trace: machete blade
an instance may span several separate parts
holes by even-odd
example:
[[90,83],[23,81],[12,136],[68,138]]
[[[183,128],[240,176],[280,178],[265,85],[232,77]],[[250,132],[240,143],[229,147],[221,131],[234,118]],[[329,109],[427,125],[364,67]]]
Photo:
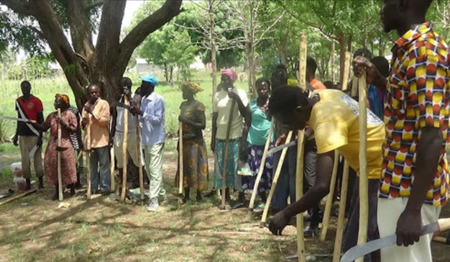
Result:
[[[396,244],[396,234],[388,236],[355,246],[348,250],[341,258],[340,262],[351,262],[363,256],[372,252],[386,247],[391,246]],[[425,235],[439,230],[439,226],[437,222],[423,226],[421,235]]]

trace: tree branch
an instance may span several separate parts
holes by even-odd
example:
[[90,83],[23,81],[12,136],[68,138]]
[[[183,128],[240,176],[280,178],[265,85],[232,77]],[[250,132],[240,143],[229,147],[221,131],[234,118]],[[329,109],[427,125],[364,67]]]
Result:
[[100,1],[93,3],[87,6],[84,7],[85,11],[88,11],[99,6],[103,5],[104,3],[104,1]]
[[184,10],[181,9],[182,0],[167,0],[162,7],[146,18],[142,21],[134,28],[130,32],[123,40],[119,46],[120,54],[121,54],[118,62],[120,65],[125,67],[133,52],[135,48],[139,46],[145,39],[148,35],[161,27],[168,22],[174,17]]
[[11,0],[0,0],[0,4],[2,4],[6,6],[10,9],[17,13],[30,16],[33,16],[35,10],[30,7],[30,3],[25,1]]

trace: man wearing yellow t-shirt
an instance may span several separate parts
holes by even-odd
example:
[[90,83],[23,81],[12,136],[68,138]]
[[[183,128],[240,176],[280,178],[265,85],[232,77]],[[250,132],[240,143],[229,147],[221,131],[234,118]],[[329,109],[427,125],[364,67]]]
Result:
[[[273,234],[280,234],[291,217],[308,209],[328,194],[333,166],[335,149],[342,154],[354,170],[359,174],[359,107],[357,102],[339,90],[317,90],[311,93],[305,93],[298,87],[287,86],[274,91],[269,102],[269,111],[274,117],[293,130],[302,130],[307,123],[314,132],[317,146],[316,181],[312,188],[300,199],[275,215],[270,223],[269,228]],[[384,139],[384,124],[375,114],[367,109],[367,167],[370,187],[369,192],[369,218],[373,218],[369,222],[368,239],[377,238],[376,213],[377,194],[380,178],[382,157],[381,150]],[[354,233],[358,233],[357,223],[353,223],[348,230],[346,238],[351,238]],[[353,212],[354,215],[359,216],[359,212]],[[352,244],[356,245],[357,236]],[[354,219],[350,216],[349,221]]]

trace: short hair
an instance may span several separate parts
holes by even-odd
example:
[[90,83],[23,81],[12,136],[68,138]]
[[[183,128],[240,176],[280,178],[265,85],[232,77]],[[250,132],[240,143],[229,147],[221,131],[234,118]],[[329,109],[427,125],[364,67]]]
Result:
[[385,57],[381,56],[376,56],[370,60],[371,62],[372,63],[373,63],[380,73],[380,74],[386,78],[389,76],[389,71],[390,71],[389,67],[390,67],[388,60]]
[[327,89],[336,89],[335,86],[332,81],[326,81],[322,83],[326,86]]
[[274,89],[287,84],[288,76],[286,69],[278,68],[276,70],[272,72],[271,77],[272,90],[273,89]]
[[255,83],[255,87],[263,83],[263,82],[267,83],[269,89],[270,91],[271,85],[270,81],[266,78],[260,78],[258,79],[257,79]]
[[306,65],[307,69],[310,73],[314,75],[317,69],[317,64],[315,59],[311,57],[307,57],[307,61]]
[[25,80],[21,82],[20,86],[21,88],[30,87],[31,89],[31,83],[29,81]]
[[129,88],[131,91],[132,83],[132,82],[130,78],[126,77],[122,77],[120,81],[120,83],[119,83],[121,88],[125,86]]
[[360,48],[356,50],[353,55],[353,58],[356,58],[357,56],[361,56],[365,57],[370,60],[371,58],[372,60],[373,55],[371,51],[370,51],[366,48]]
[[298,87],[285,85],[273,91],[269,103],[269,111],[271,115],[289,115],[299,106],[303,106],[308,104],[308,98],[306,93],[302,92],[302,90]]

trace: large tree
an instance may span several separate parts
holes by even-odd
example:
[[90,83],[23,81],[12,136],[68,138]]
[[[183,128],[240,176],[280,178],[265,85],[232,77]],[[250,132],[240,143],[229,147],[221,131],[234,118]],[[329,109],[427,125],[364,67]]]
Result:
[[[116,87],[126,68],[133,51],[142,43],[147,36],[168,22],[181,12],[182,0],[168,0],[157,10],[150,14],[132,29],[121,40],[121,29],[126,0],[103,1],[99,0],[0,0],[0,4],[6,5],[10,10],[2,11],[1,22],[5,24],[11,32],[9,41],[17,43],[17,37],[25,37],[32,35],[41,39],[48,45],[54,57],[64,70],[67,80],[73,91],[78,106],[82,105],[86,98],[84,88],[87,84],[94,82],[100,82],[104,84],[104,97],[111,101],[119,95]],[[93,39],[94,34],[98,37],[95,44]]]

